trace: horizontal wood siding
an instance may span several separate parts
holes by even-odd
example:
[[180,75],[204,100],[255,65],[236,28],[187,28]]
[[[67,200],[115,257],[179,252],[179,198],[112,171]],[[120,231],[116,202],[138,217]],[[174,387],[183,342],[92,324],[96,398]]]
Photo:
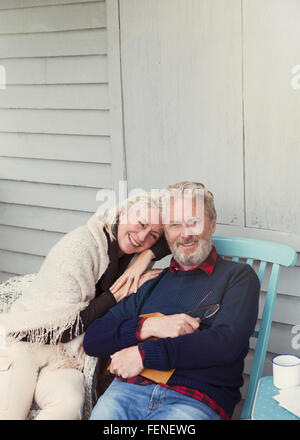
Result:
[[65,32],[34,33],[32,34],[9,34],[0,36],[0,48],[1,58],[45,57],[54,56],[87,55],[102,55],[106,54],[106,33],[105,29],[94,29],[90,30],[84,30]]
[[47,84],[51,85],[62,84],[78,84],[107,83],[108,79],[107,68],[107,56],[105,55],[96,55],[74,56],[46,58],[11,58],[1,58],[1,64],[6,68],[6,85],[42,85]]
[[71,109],[84,110],[88,109],[95,110],[109,110],[108,93],[108,86],[104,84],[98,85],[91,85],[81,85],[80,89],[77,85],[25,85],[19,86],[10,85],[7,89],[0,102],[0,108],[3,109],[7,108],[12,109]]
[[[93,3],[99,3],[99,0],[45,0],[1,0],[0,6],[0,10],[22,8],[22,9],[26,8],[30,8],[36,6],[49,6],[56,5],[67,4],[86,3],[84,2]],[[100,1],[104,2],[106,0],[100,0]]]
[[93,29],[106,28],[105,2],[101,3],[83,3],[70,5],[60,4],[46,7],[24,8],[12,10],[2,10],[0,17],[0,34],[12,34],[44,32],[67,31],[85,29]]
[[22,182],[0,179],[0,189],[1,201],[8,203],[13,203],[37,206],[57,208],[94,212],[96,208],[96,196],[98,189],[86,187],[76,187],[76,192],[74,186],[68,185],[53,185],[41,183]]
[[112,162],[109,113],[110,107],[108,80],[107,53],[106,1],[49,0],[1,0],[0,5],[0,65],[4,67],[6,74],[6,89],[0,89],[0,280],[6,279],[15,274],[35,273],[52,246],[66,233],[85,223],[97,208],[97,193],[100,189],[112,187]]
[[107,164],[111,163],[111,157],[110,140],[108,136],[85,136],[48,134],[16,133],[5,133],[1,133],[0,155],[3,157],[12,157],[59,160],[78,162],[85,162],[88,157],[89,162],[93,162]]

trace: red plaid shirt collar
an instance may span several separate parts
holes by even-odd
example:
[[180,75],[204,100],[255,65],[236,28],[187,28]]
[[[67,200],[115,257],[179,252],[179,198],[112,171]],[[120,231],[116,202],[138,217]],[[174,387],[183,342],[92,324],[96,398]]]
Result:
[[[197,270],[201,269],[202,270],[209,276],[211,276],[213,272],[217,257],[217,254],[215,246],[212,246],[212,249],[209,255],[205,261],[198,266],[194,268],[190,269],[191,270]],[[176,273],[178,271],[183,271],[178,262],[173,258],[172,259],[169,268],[172,273]]]

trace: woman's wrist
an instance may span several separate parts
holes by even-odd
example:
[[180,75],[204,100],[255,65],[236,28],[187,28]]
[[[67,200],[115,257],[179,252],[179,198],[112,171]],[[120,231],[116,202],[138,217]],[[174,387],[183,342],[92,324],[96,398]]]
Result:
[[155,255],[151,249],[146,249],[148,250],[144,250],[141,254],[141,256],[147,261],[148,259],[148,264],[150,264],[150,263],[155,257]]
[[117,303],[121,301],[123,298],[123,291],[122,293],[121,289],[120,289],[114,293],[111,292],[115,299]]

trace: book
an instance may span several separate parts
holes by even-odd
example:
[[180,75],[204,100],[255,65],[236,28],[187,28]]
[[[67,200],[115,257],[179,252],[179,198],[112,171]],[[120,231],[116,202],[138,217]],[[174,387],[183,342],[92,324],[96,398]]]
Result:
[[[166,384],[172,375],[174,373],[175,369],[167,370],[162,370],[150,369],[146,368],[139,374],[142,376],[155,382],[160,383]],[[153,317],[164,316],[164,314],[157,312],[153,312],[155,313],[151,313],[139,315],[141,317]],[[155,337],[148,338],[152,340],[154,340],[158,339]],[[106,368],[109,370],[110,366],[110,365]]]
[[[142,376],[158,383],[161,383],[166,384],[172,375],[174,373],[175,369],[167,370],[162,370],[150,369],[146,368],[139,374]],[[153,313],[145,314],[140,315],[140,317],[151,317],[164,316],[164,314],[157,312]],[[154,337],[148,338],[150,339],[155,340],[158,338]]]

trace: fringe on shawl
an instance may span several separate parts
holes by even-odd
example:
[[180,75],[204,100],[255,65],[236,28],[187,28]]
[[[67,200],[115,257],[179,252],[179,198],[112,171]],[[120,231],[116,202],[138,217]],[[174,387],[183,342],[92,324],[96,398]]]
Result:
[[80,316],[80,310],[74,315],[68,316],[64,319],[60,319],[56,320],[49,326],[42,327],[38,328],[15,331],[7,334],[7,342],[17,342],[22,340],[26,337],[26,341],[30,343],[47,344],[56,345],[60,343],[63,334],[66,330],[70,329],[70,340],[78,336],[82,333],[83,324],[82,320]]
[[52,327],[45,327],[25,330],[9,333],[6,338],[6,341],[10,344],[18,342],[26,338],[26,342],[30,344],[49,344],[58,346],[58,354],[57,361],[51,366],[56,369],[73,368],[83,371],[85,359],[85,354],[82,347],[82,352],[74,354],[75,353],[70,353],[65,344],[61,342],[62,335],[66,330],[70,329],[70,341],[78,336],[82,333],[83,323],[79,312],[77,312],[75,317],[70,317],[66,320],[53,323]]

